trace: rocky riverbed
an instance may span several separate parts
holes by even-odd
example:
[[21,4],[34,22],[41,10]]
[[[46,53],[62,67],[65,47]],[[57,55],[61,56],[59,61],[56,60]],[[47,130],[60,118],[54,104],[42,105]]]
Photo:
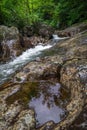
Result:
[[[71,129],[76,130],[78,129],[85,130],[87,129],[87,120],[86,122],[87,116],[87,63],[87,33],[85,30],[85,32],[77,34],[73,37],[67,40],[63,41],[62,41],[57,44],[52,48],[44,53],[45,57],[43,58],[38,57],[33,61],[24,66],[21,71],[17,73],[12,77],[10,81],[7,82],[0,86],[0,130],[73,130]],[[45,94],[43,100],[44,98],[44,100],[43,104],[48,102],[48,107],[50,107],[53,103],[58,107],[59,106],[63,111],[64,109],[64,114],[62,114],[61,120],[57,122],[50,120],[44,123],[38,127],[37,123],[36,122],[36,111],[33,109],[29,107],[29,103],[32,101],[40,98],[40,94]],[[60,89],[54,89],[57,83],[61,86]],[[56,115],[58,114],[58,111],[55,111]],[[39,110],[38,113],[40,113]]]

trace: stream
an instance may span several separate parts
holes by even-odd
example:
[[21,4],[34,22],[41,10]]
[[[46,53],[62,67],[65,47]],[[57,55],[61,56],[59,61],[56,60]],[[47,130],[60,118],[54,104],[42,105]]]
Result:
[[[53,35],[53,37],[52,41],[48,44],[42,45],[44,44],[40,43],[36,46],[33,48],[29,49],[24,52],[19,56],[12,60],[4,64],[0,63],[0,83],[1,87],[0,96],[0,108],[1,114],[0,127],[1,129],[6,128],[13,128],[17,129],[21,123],[24,129],[28,129],[29,123],[30,114],[32,119],[35,119],[35,130],[39,129],[41,130],[42,128],[47,130],[51,130],[51,126],[49,128],[50,121],[55,124],[51,125],[54,129],[58,129],[77,130],[77,129],[82,130],[86,130],[87,128],[87,109],[86,94],[87,96],[86,87],[86,81],[87,76],[86,71],[86,46],[86,42],[85,40],[87,36],[87,34],[85,35],[80,36],[78,35],[74,38],[76,39],[73,38],[68,41],[65,41],[66,38],[61,38],[56,35]],[[61,63],[60,59],[63,60],[63,59],[67,60],[68,54],[69,56],[70,61],[63,65],[61,73],[60,73],[60,68],[58,68],[58,61],[60,63]],[[17,81],[19,81],[20,82],[12,83],[6,82],[6,80],[8,81],[18,72],[20,72],[17,76]],[[24,76],[28,77],[28,75],[30,77],[25,79],[28,79],[21,82],[20,81],[20,77],[22,74],[21,72],[23,72]],[[58,82],[58,74],[62,74],[61,75],[61,82]],[[37,75],[41,73],[41,77]],[[78,40],[81,36],[81,41]],[[78,51],[80,47],[81,51]],[[33,78],[30,81],[29,78]],[[7,126],[3,126],[4,123]],[[81,56],[79,59],[80,54],[81,52]],[[57,53],[58,55],[60,57],[57,57]],[[33,80],[36,78],[38,80]],[[3,84],[5,82],[8,84]],[[41,61],[39,58],[42,58]],[[32,62],[33,61],[37,61],[36,62]],[[52,73],[52,77],[51,79],[51,75]],[[32,112],[34,112],[33,116]],[[62,40],[64,40],[64,41],[63,43]],[[59,69],[58,71],[55,70]],[[30,62],[32,63],[28,64]],[[49,56],[51,57],[46,57]]]
[[[17,100],[19,100],[23,102],[25,107],[27,104],[29,108],[29,109],[33,109],[35,111],[36,127],[37,128],[49,121],[53,121],[56,123],[57,123],[64,119],[66,116],[65,104],[68,102],[69,93],[62,87],[60,83],[56,82],[54,83],[43,80],[42,81],[34,82],[36,81],[20,84],[20,89],[17,89],[17,91],[13,91],[12,94],[7,97],[6,102],[8,105],[12,104]],[[49,55],[52,50],[53,49],[57,46],[54,46],[59,43],[57,42],[66,38],[60,38],[56,35],[53,35],[53,39],[52,43],[43,46],[41,43],[33,48],[29,49],[24,52],[18,57],[17,57],[13,60],[4,64],[0,64],[0,84],[2,84],[7,80],[12,78],[12,74],[13,74],[17,71],[21,70],[22,67],[33,60],[34,60],[38,57],[41,57]],[[48,54],[45,53],[47,52]],[[26,98],[26,102],[25,100]]]
[[13,60],[13,61],[8,62],[5,64],[0,64],[0,84],[5,83],[3,82],[11,78],[12,74],[13,74],[18,70],[20,70],[20,68],[27,64],[29,62],[35,59],[36,59],[37,56],[39,55],[39,56],[44,54],[44,52],[43,54],[44,50],[48,50],[53,47],[57,42],[58,44],[58,41],[62,40],[67,39],[67,37],[63,37],[63,38],[60,37],[55,34],[55,36],[53,33],[53,36],[52,43],[47,45],[43,46],[41,43],[33,48],[29,49],[22,53],[22,55],[21,55]]
[[36,47],[34,48],[29,49],[22,53],[22,55],[21,55],[13,60],[14,61],[11,61],[5,64],[1,64],[0,67],[0,84],[2,84],[5,80],[10,79],[12,74],[16,71],[18,70],[23,66],[29,62],[33,60],[39,55],[43,52],[41,51],[48,49],[52,47],[52,45],[45,45],[47,46],[40,45],[36,45],[38,46],[34,46]]

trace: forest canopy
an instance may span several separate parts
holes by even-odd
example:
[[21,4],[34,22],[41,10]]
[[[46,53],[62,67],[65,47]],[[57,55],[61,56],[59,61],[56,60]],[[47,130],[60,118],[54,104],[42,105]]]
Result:
[[51,25],[49,26],[64,28],[71,25],[75,23],[82,22],[86,20],[87,20],[87,0],[0,0],[0,24],[6,25],[9,26],[13,26],[13,25],[18,27],[19,28],[20,28],[26,25],[31,25],[41,22],[47,24]]

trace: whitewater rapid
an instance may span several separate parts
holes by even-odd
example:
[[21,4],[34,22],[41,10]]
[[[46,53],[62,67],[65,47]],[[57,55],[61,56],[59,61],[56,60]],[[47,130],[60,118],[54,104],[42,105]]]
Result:
[[47,45],[43,46],[42,43],[38,43],[40,44],[38,45],[33,48],[29,49],[22,53],[22,55],[19,55],[21,56],[15,58],[14,60],[9,62],[5,64],[1,64],[0,67],[0,84],[2,84],[5,80],[10,79],[12,74],[14,74],[14,72],[18,70],[23,66],[27,64],[29,62],[33,60],[39,55],[43,52],[41,51],[43,51],[50,48],[56,44],[54,43],[58,43],[58,41],[69,38],[67,37],[62,37],[62,38],[55,34],[53,34],[53,38],[51,43]]
[[6,80],[10,78],[11,78],[11,74],[12,74],[17,70],[21,68],[21,67],[29,62],[34,59],[40,54],[43,52],[41,51],[48,49],[52,47],[52,45],[48,45],[44,46],[40,44],[38,45],[33,48],[29,49],[22,53],[22,55],[21,55],[13,60],[14,61],[11,61],[5,64],[1,64],[0,67],[0,84],[1,84]]

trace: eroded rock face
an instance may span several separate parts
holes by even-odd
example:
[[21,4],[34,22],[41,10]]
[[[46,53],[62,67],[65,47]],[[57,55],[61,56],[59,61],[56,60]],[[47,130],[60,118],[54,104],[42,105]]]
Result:
[[0,26],[0,35],[1,35],[0,39],[0,43],[1,57],[1,61],[6,61],[10,59],[15,58],[15,57],[20,55],[23,51],[34,46],[32,44],[30,40],[31,39],[26,38],[22,38],[24,37],[20,34],[19,33],[18,29],[15,27],[11,27],[9,28],[5,26]]
[[50,39],[50,38],[52,35],[54,31],[51,27],[43,24],[43,25],[40,26],[39,31],[38,33],[40,33],[38,34],[44,38]]
[[[15,27],[7,28],[9,27],[4,26],[0,26],[0,48],[1,52],[0,50],[1,57],[0,55],[2,61],[4,58],[4,60],[9,59],[10,55],[10,51],[9,46],[10,48],[10,42],[8,45],[8,41],[13,40],[19,39],[18,38],[18,36],[19,32],[17,28]],[[17,41],[12,41],[15,42]]]
[[56,31],[55,33],[59,34],[58,35],[58,36],[63,37],[68,37],[66,36],[71,37],[72,37],[81,32],[85,31],[87,28],[87,23],[82,23],[80,24],[78,26],[78,24],[68,28],[61,31]]
[[[18,73],[14,76],[13,76],[11,81],[8,83],[1,86],[0,93],[0,122],[1,130],[3,129],[12,130],[12,129],[17,130],[23,129],[28,130],[28,129],[35,130],[35,121],[34,112],[33,112],[29,109],[27,109],[27,106],[23,104],[23,102],[27,103],[27,99],[22,97],[24,102],[17,100],[13,102],[13,99],[11,100],[9,105],[7,101],[8,98],[19,90],[21,85],[25,87],[22,90],[22,95],[19,92],[16,96],[20,95],[20,97],[24,94],[24,95],[28,95],[29,88],[24,85],[25,82],[27,84],[34,81],[35,82],[39,82],[37,81],[43,80],[47,81],[48,80],[52,82],[56,82],[60,81],[63,85],[65,89],[65,90],[70,92],[69,101],[65,106],[67,113],[66,117],[60,122],[56,124],[54,122],[50,121],[46,123],[42,126],[36,129],[39,130],[66,130],[74,128],[78,128],[78,124],[79,123],[75,122],[79,118],[83,117],[82,112],[84,115],[84,111],[87,110],[86,103],[87,105],[87,32],[84,33],[79,35],[79,34],[72,38],[68,40],[62,42],[56,45],[55,46],[53,51],[52,49],[48,51],[49,53],[54,54],[56,54],[54,56],[50,56],[34,61],[33,61],[28,64]],[[86,130],[86,127],[82,128],[82,123],[84,122],[84,118],[83,118],[81,122],[79,124],[79,129],[83,130],[85,129]],[[36,86],[33,86],[33,90],[34,88]],[[54,50],[57,51],[54,53]]]
[[34,111],[26,108],[27,107],[23,107],[22,103],[20,101],[16,101],[12,104],[7,105],[5,101],[5,98],[6,100],[8,96],[10,96],[15,93],[20,89],[20,85],[14,85],[14,87],[10,88],[6,88],[5,91],[0,93],[0,120],[1,118],[0,125],[0,129],[2,130],[6,130],[4,129],[10,130],[14,129],[15,130],[20,130],[18,129],[25,130],[23,129],[28,130],[29,128],[29,130],[34,128],[35,126],[35,124]]
[[23,30],[23,35],[29,37],[33,36],[35,34],[39,36],[48,40],[49,40],[52,35],[54,31],[55,30],[51,27],[47,25],[40,23],[36,23],[35,25],[31,26],[25,26]]
[[7,26],[0,26],[0,41],[4,40],[2,39],[6,40],[17,39],[18,37],[19,32],[17,28],[16,27],[12,27],[8,28]]
[[32,47],[37,46],[35,45],[41,44],[45,45],[48,44],[49,41],[44,38],[43,38],[40,36],[36,37],[38,36],[33,36],[31,37],[23,37],[24,41],[24,45],[25,47],[29,47],[29,45]]
[[[47,39],[43,38],[42,37],[42,33],[40,37],[34,36],[28,37],[28,34],[27,34],[24,36],[22,36],[19,32],[19,30],[15,27],[9,27],[11,28],[4,26],[0,26],[0,62],[7,61],[11,59],[13,59],[17,56],[19,56],[23,52],[28,49],[31,48],[32,48],[39,44],[43,44],[44,45],[48,43]],[[47,35],[48,38],[48,34],[44,33]],[[48,33],[51,31],[49,29],[49,32]],[[26,30],[29,31],[29,30],[30,29]]]
[[14,46],[15,45],[19,47],[20,47],[21,50],[19,39],[19,32],[17,28],[15,27],[11,27],[9,28],[5,26],[0,26],[0,43],[1,47],[0,45],[1,50],[0,48],[1,52],[1,59],[0,60],[2,61],[6,61],[12,58],[13,57],[15,57],[17,52]]

